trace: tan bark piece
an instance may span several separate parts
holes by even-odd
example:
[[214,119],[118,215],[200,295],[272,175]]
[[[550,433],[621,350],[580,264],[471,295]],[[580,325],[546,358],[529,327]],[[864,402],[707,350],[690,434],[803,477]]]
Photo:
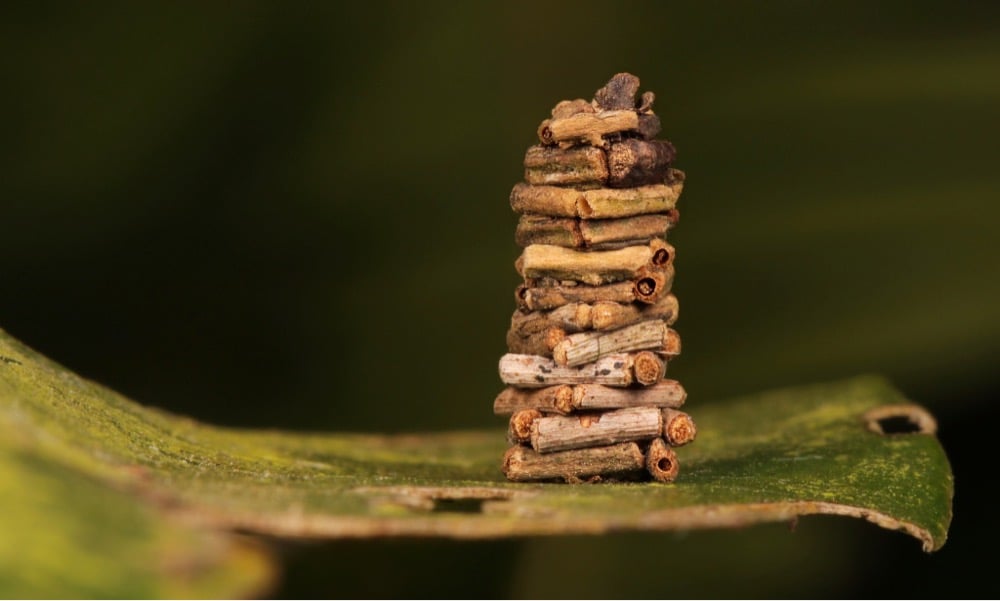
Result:
[[530,389],[508,386],[495,397],[493,408],[495,415],[512,415],[517,412],[528,409],[533,409],[545,413],[554,413],[569,414],[574,410],[573,401],[574,387],[567,385],[557,385],[549,387]]
[[611,110],[592,113],[580,112],[564,118],[553,118],[544,120],[539,126],[537,133],[540,141],[545,145],[559,145],[565,147],[578,144],[585,144],[595,147],[604,147],[607,143],[602,136],[639,129],[639,112],[633,110]]
[[508,351],[512,353],[541,355],[551,357],[554,347],[565,339],[569,332],[578,332],[590,327],[590,306],[583,303],[573,303],[548,312],[525,312],[518,310],[514,311],[506,338]]
[[577,99],[573,100],[564,100],[558,103],[551,111],[551,116],[556,119],[568,118],[579,113],[595,113],[597,110],[592,102],[582,99]]
[[542,330],[525,335],[520,335],[512,329],[508,330],[507,340],[508,351],[512,353],[536,355],[551,357],[553,349],[568,335],[564,329],[555,326],[551,326]]
[[682,171],[675,169],[668,169],[665,177],[668,183],[660,183],[628,188],[597,188],[583,192],[583,201],[577,209],[577,216],[586,219],[620,218],[634,215],[662,213],[675,208],[683,189],[685,177]]
[[527,336],[553,327],[561,329],[568,333],[574,333],[587,330],[592,328],[592,315],[594,307],[590,304],[577,302],[567,304],[548,311],[538,311],[526,312],[516,309],[512,315],[509,333],[513,333],[519,336]]
[[594,286],[637,278],[647,269],[665,267],[673,262],[675,253],[673,246],[661,239],[654,239],[647,245],[607,251],[580,251],[552,245],[531,245],[525,248],[514,265],[523,278],[550,278],[562,281],[575,281]]
[[662,410],[663,428],[663,439],[671,446],[677,447],[686,445],[695,440],[697,433],[696,425],[690,415],[674,408],[666,408]]
[[548,311],[535,311],[527,312],[515,308],[507,335],[508,352],[548,355],[570,335],[591,330],[600,331],[609,331],[646,321],[659,320],[669,326],[677,320],[679,308],[676,296],[668,294],[654,304],[601,301],[590,304],[579,302],[569,303]]
[[646,459],[645,464],[648,472],[656,481],[667,483],[673,482],[677,478],[680,468],[676,453],[661,438],[656,438],[651,443],[646,453]]
[[534,244],[543,244],[585,249],[607,249],[612,245],[622,246],[637,245],[634,241],[647,241],[653,238],[661,238],[676,224],[679,214],[675,208],[661,214],[651,214],[615,219],[583,220],[571,217],[555,217],[543,215],[524,214],[520,217],[515,233],[515,243],[522,247]]
[[528,214],[521,214],[515,232],[515,243],[519,246],[524,247],[534,244],[554,245],[570,248],[583,248],[588,246],[580,229],[580,220],[576,218],[562,217],[554,217],[546,215]]
[[682,406],[686,399],[686,392],[679,382],[675,380],[659,380],[653,385],[643,388],[617,388],[593,384],[584,384],[572,387],[571,392],[571,405],[574,410],[601,410],[648,406],[678,408]]
[[597,477],[610,477],[633,476],[644,469],[646,459],[636,442],[627,442],[603,447],[595,447],[543,454],[523,446],[512,446],[503,457],[502,470],[508,479],[514,481],[531,481],[561,479],[571,483],[576,483]]
[[510,203],[513,210],[518,213],[587,219],[618,219],[648,214],[662,214],[675,209],[683,189],[685,179],[682,170],[670,169],[668,174],[671,179],[670,183],[661,183],[628,188],[597,187],[584,190],[559,186],[573,185],[565,182],[549,182],[545,184],[526,177],[527,183],[518,183],[511,190]]
[[644,270],[633,280],[598,286],[579,285],[575,283],[567,284],[548,282],[543,285],[539,282],[526,282],[519,286],[515,292],[515,298],[520,308],[528,311],[553,309],[569,303],[581,302],[590,303],[605,301],[624,303],[638,302],[648,304],[654,304],[670,291],[674,277],[674,269],[671,265],[664,268],[648,269]]
[[607,160],[603,149],[591,146],[584,146],[567,149],[542,146],[531,146],[526,152],[524,160],[524,179],[528,184],[550,186],[598,187],[604,185],[608,178]]
[[633,294],[636,301],[648,304],[654,303],[664,294],[668,293],[672,285],[674,276],[674,271],[671,265],[667,265],[666,268],[652,268],[642,270],[633,281]]
[[610,387],[597,384],[559,385],[542,388],[525,388],[509,386],[498,394],[494,402],[494,415],[511,415],[524,409],[535,409],[544,414],[556,414],[567,415],[581,411],[608,410],[638,407],[680,408],[686,400],[686,391],[677,380],[662,379],[647,387],[633,388]]
[[512,444],[526,443],[530,441],[533,423],[538,419],[542,417],[542,413],[535,409],[526,409],[515,412],[511,417],[509,421],[508,434],[508,441]]
[[608,186],[614,188],[624,188],[666,181],[670,176],[671,164],[676,157],[676,150],[670,142],[665,140],[642,140],[633,138],[611,144],[607,151],[608,172]]
[[[507,346],[510,353],[539,355],[554,358],[559,365],[578,365],[589,362],[608,354],[647,349],[653,350],[669,358],[681,354],[681,344],[679,334],[667,327],[667,323],[661,319],[648,319],[638,322],[648,324],[640,327],[635,323],[612,330],[593,330],[581,331],[580,325],[592,326],[592,321],[561,324],[554,323],[536,331],[531,331],[537,326],[550,321],[540,317],[537,322],[527,322],[519,329],[513,325],[507,334]],[[575,303],[563,307],[572,308],[590,308],[587,304]],[[651,324],[655,323],[662,324],[662,328]],[[660,330],[665,330],[660,338]]]
[[[666,361],[655,353],[650,351],[641,351],[631,356],[633,363],[633,370],[632,372],[635,382],[643,386],[652,386],[661,381],[665,375],[667,366]],[[594,382],[600,384],[602,382]]]
[[676,209],[669,209],[663,214],[647,214],[628,217],[609,219],[595,219],[581,220],[577,222],[581,237],[585,247],[594,247],[602,244],[640,239],[661,238],[678,222],[679,214]]
[[654,351],[668,360],[676,357],[681,354],[682,347],[679,333],[672,329],[668,328],[663,340],[663,346],[654,350]]
[[647,320],[659,319],[668,325],[673,325],[679,317],[679,302],[675,295],[668,293],[654,303],[650,304],[633,302],[629,303],[623,303],[607,301],[600,301],[592,304],[588,313],[589,319],[589,328],[596,330],[611,330]]

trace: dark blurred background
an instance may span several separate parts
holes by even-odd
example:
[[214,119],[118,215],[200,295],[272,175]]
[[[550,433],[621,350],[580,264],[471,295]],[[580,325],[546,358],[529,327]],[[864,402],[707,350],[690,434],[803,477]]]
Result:
[[506,200],[538,124],[561,98],[588,98],[616,71],[631,71],[657,96],[656,110],[688,176],[675,243],[684,355],[670,370],[689,390],[689,410],[727,396],[863,373],[885,373],[910,397],[934,411],[957,478],[952,538],[941,552],[926,557],[913,540],[844,519],[805,518],[793,535],[779,525],[729,532],[537,539],[484,543],[385,541],[283,547],[289,572],[277,596],[632,596],[930,596],[953,597],[959,583],[994,597],[1000,588],[981,568],[1000,529],[990,506],[987,455],[999,420],[1000,289],[996,231],[1000,216],[1000,4],[983,2],[698,2],[285,3],[248,1],[233,3],[6,3],[0,10],[0,327],[68,367],[138,400],[218,424],[303,430],[396,432],[503,426],[490,412],[515,286],[514,216]]

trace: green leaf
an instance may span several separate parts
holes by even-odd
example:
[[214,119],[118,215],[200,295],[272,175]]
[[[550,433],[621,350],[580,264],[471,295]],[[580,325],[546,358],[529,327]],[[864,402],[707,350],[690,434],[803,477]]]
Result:
[[[951,517],[952,477],[946,456],[932,433],[932,419],[879,378],[865,377],[688,408],[699,424],[698,441],[677,451],[683,468],[676,483],[518,484],[507,482],[498,468],[506,445],[502,431],[455,432],[421,435],[302,434],[217,428],[140,406],[53,363],[0,331],[0,526],[0,596],[237,596],[264,590],[275,573],[266,551],[232,531],[314,538],[398,536],[496,537],[560,533],[594,533],[615,530],[666,530],[737,526],[820,513],[855,516],[916,536],[928,552],[943,546]],[[927,432],[882,435],[869,429],[865,415],[880,408],[886,415],[921,420]]]

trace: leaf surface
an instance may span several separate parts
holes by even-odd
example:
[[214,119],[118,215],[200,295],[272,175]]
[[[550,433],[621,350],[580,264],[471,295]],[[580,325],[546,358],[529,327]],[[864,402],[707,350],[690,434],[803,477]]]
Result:
[[869,377],[777,391],[688,409],[700,426],[697,442],[678,450],[682,473],[676,483],[518,484],[507,482],[498,468],[506,445],[501,430],[384,436],[357,434],[308,434],[218,428],[142,406],[58,366],[0,331],[0,528],[0,594],[7,596],[240,596],[267,589],[275,570],[267,551],[233,531],[289,537],[324,538],[406,536],[481,538],[622,530],[686,530],[791,520],[809,514],[851,515],[916,536],[928,552],[944,545],[951,516],[953,480],[946,456],[927,421],[924,433],[880,434],[867,427],[873,409],[905,426],[912,419],[931,419],[880,378]]

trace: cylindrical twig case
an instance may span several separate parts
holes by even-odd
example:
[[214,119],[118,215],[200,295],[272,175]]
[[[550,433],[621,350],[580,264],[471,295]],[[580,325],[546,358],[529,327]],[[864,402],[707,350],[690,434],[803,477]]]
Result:
[[652,110],[655,94],[645,91],[637,101],[640,80],[629,73],[618,73],[589,100],[560,101],[537,129],[540,144],[529,147],[524,157],[524,180],[510,190],[509,205],[519,215],[514,242],[523,249],[514,266],[523,281],[515,291],[516,304],[506,338],[508,352],[499,361],[499,376],[505,387],[494,399],[494,414],[509,416],[507,438],[511,446],[503,458],[502,471],[512,481],[562,480],[571,483],[640,478],[672,483],[680,474],[676,448],[691,443],[698,432],[691,416],[680,409],[688,394],[678,381],[665,379],[668,363],[681,353],[681,337],[673,328],[679,313],[679,301],[672,291],[676,250],[665,238],[680,220],[677,204],[685,183],[685,173],[672,166],[678,152],[669,141],[654,139],[661,131],[661,120]]

